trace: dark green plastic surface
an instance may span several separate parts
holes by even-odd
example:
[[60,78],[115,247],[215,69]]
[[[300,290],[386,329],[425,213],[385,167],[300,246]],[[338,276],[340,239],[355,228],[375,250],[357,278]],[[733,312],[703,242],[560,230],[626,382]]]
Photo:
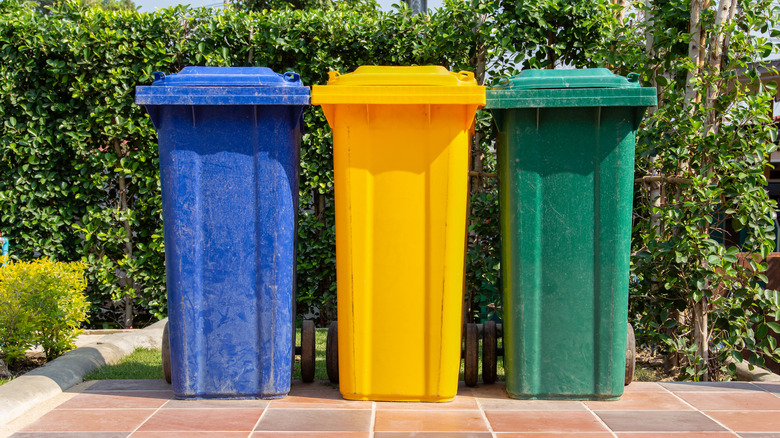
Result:
[[500,81],[498,85],[488,90],[487,109],[508,108],[566,107],[607,106],[627,106],[644,107],[656,105],[656,92],[654,88],[640,86],[637,75],[631,75],[627,78],[613,74],[607,69],[599,68],[595,69],[547,70],[526,70],[511,78]]
[[[538,399],[616,399],[622,395],[624,383],[635,132],[646,106],[655,103],[655,89],[650,100],[636,99],[637,90],[645,91],[636,84],[619,88],[516,89],[488,90],[487,100],[500,131],[498,144],[502,249],[502,276],[504,299],[504,343],[507,390],[511,397]],[[536,97],[538,106],[508,108],[503,105],[507,98],[520,102],[529,94],[542,92],[548,95]],[[609,94],[614,100],[624,99],[625,105],[594,106],[578,92],[590,99]],[[564,93],[575,103],[561,107],[557,98]]]

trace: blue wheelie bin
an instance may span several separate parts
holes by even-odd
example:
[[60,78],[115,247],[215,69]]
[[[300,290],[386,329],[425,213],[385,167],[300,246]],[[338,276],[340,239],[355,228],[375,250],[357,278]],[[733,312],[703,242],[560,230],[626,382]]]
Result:
[[289,393],[295,329],[294,306],[299,159],[303,108],[309,104],[310,92],[296,73],[278,74],[264,67],[186,67],[180,73],[167,76],[157,72],[152,86],[137,86],[136,103],[145,106],[157,131],[160,159],[169,320],[163,348],[170,348],[170,357],[162,356],[176,398],[280,398]]

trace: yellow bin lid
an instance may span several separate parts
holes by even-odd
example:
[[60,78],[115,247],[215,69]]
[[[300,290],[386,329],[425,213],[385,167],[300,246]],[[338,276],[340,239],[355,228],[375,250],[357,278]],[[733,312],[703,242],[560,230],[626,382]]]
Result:
[[421,66],[417,67],[401,66],[361,66],[352,73],[342,75],[333,71],[329,73],[328,85],[314,85],[312,88],[311,105],[334,104],[474,104],[482,106],[486,103],[486,87],[478,86],[472,72],[451,72],[441,66]]

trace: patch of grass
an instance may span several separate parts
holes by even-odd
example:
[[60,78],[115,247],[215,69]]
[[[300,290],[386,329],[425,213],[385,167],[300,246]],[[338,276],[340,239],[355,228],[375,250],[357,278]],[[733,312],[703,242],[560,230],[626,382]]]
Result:
[[124,379],[163,379],[161,360],[161,351],[157,349],[138,348],[132,353],[113,365],[107,365],[100,368],[85,376],[85,380]]
[[9,377],[11,378],[0,378],[0,385],[2,385],[8,382],[9,382],[15,378],[13,377]]
[[664,373],[663,369],[637,361],[633,381],[646,382],[658,382],[672,380]]

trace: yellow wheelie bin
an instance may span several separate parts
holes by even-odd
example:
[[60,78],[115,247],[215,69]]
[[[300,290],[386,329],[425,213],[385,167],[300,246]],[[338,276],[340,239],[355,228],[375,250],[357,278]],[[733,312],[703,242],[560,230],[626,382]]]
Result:
[[475,111],[485,104],[485,88],[477,85],[472,72],[453,73],[440,66],[406,67],[363,66],[346,75],[331,72],[327,86],[313,86],[312,104],[322,106],[333,133],[336,225],[338,333],[338,375],[341,393],[345,399],[397,401],[448,401],[456,396],[460,363],[469,148]]

